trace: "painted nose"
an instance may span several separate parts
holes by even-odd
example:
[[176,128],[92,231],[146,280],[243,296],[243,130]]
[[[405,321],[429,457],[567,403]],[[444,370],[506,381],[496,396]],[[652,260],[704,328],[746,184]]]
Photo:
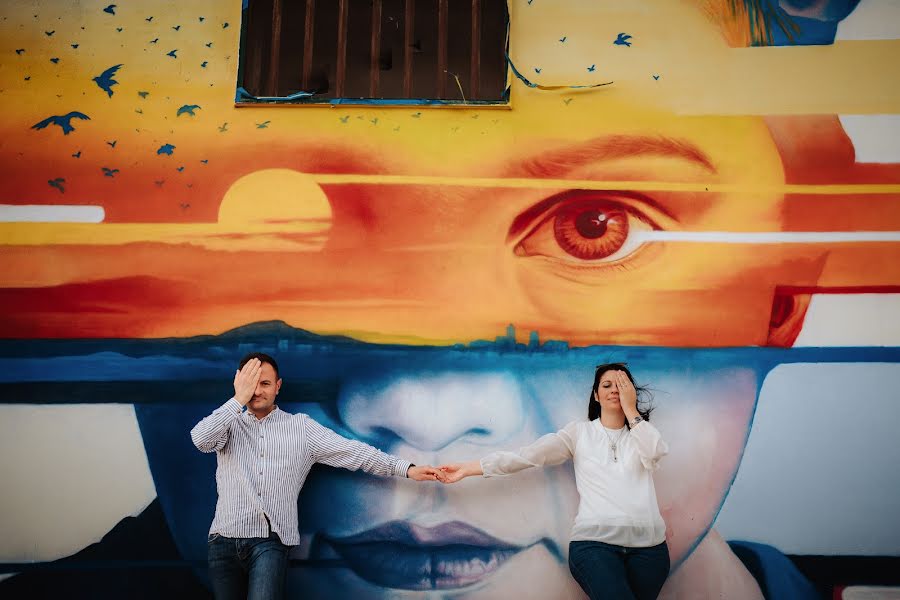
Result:
[[393,378],[387,383],[352,384],[343,392],[338,404],[338,411],[345,424],[358,435],[377,446],[388,448],[405,444],[424,451],[440,451],[458,441],[488,445],[498,444],[520,429],[524,413],[522,392],[518,383],[511,375],[500,373],[473,374],[469,373],[451,373],[421,377],[404,376]]

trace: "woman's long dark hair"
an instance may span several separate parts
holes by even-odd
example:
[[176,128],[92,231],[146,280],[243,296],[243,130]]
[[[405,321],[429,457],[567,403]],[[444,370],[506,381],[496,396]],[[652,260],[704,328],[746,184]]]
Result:
[[[595,400],[594,394],[598,389],[601,378],[607,371],[614,370],[619,370],[625,372],[629,379],[635,387],[637,394],[637,409],[642,418],[648,421],[653,408],[650,404],[652,400],[652,394],[648,387],[638,385],[635,381],[626,363],[609,363],[596,366],[595,377],[589,396],[588,417],[589,420],[594,420],[599,418],[601,413],[601,406],[599,402]],[[626,418],[626,427],[631,428]]]

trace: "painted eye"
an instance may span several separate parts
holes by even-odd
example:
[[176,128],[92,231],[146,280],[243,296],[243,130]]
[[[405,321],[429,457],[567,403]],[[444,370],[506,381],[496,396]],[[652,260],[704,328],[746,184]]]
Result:
[[636,250],[641,244],[638,233],[654,230],[649,222],[637,214],[635,210],[618,200],[599,195],[572,199],[563,199],[544,215],[537,225],[526,234],[516,246],[515,253],[520,256],[541,256],[576,262],[612,262],[624,258]]

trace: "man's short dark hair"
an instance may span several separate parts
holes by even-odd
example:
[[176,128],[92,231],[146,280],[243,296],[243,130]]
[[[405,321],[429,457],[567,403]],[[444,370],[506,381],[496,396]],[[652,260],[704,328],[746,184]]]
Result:
[[276,378],[280,378],[278,364],[274,358],[264,353],[258,352],[253,352],[243,357],[240,362],[238,368],[239,370],[243,368],[247,362],[255,358],[261,362],[270,364],[275,372]]

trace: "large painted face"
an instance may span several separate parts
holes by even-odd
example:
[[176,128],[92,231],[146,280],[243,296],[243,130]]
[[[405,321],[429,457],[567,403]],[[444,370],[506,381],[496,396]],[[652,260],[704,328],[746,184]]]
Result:
[[[207,221],[136,227],[136,205],[112,196],[105,224],[79,229],[36,224],[10,233],[63,243],[10,250],[25,268],[4,275],[9,287],[35,285],[15,274],[38,272],[45,286],[60,282],[39,265],[48,262],[87,281],[76,291],[59,290],[52,312],[36,309],[24,291],[7,330],[38,335],[117,335],[150,336],[206,334],[273,317],[317,333],[348,334],[367,341],[440,344],[492,338],[509,323],[575,344],[706,346],[762,345],[767,342],[776,284],[811,285],[821,268],[819,251],[787,252],[783,246],[689,240],[709,232],[780,231],[782,224],[784,174],[778,153],[762,117],[677,115],[668,103],[677,90],[661,94],[645,61],[674,53],[686,63],[730,51],[720,31],[692,2],[650,2],[615,11],[617,29],[641,31],[642,43],[627,48],[606,43],[597,47],[613,80],[622,75],[622,84],[569,95],[515,86],[512,111],[390,113],[364,132],[341,120],[324,121],[318,111],[281,111],[284,127],[267,133],[264,147],[231,148],[215,130],[196,134],[209,141],[209,162],[229,176],[203,179],[202,198],[193,199],[190,214]],[[522,68],[542,59],[544,76],[580,84],[588,75],[542,41],[512,53]],[[586,24],[604,21],[604,6],[579,2],[580,19],[565,10],[540,9],[570,32],[568,44],[596,37]],[[514,19],[513,39],[531,39],[548,24],[542,19]],[[84,312],[82,296],[102,293],[112,310]],[[693,40],[684,50],[673,50],[665,42],[672,27]],[[119,297],[93,287],[127,280],[129,292]],[[283,264],[282,278],[272,286],[260,264]],[[647,70],[646,83],[624,75],[627,69]],[[88,246],[70,247],[89,228]],[[134,273],[136,255],[146,273]],[[78,321],[68,318],[67,310],[80,312]],[[115,246],[130,243],[127,255]]]
[[[461,147],[460,157],[423,160],[417,169],[441,173],[416,185],[372,184],[318,184],[302,171],[345,170],[356,152],[339,149],[294,158],[291,170],[262,169],[233,184],[222,210],[228,227],[244,228],[267,204],[256,199],[275,196],[284,221],[318,222],[320,243],[311,252],[302,232],[273,232],[270,250],[242,250],[240,236],[220,242],[234,251],[217,251],[182,245],[136,244],[133,250],[143,256],[157,276],[128,281],[134,288],[126,297],[109,299],[124,310],[83,314],[78,331],[122,331],[122,335],[155,336],[172,330],[198,334],[276,317],[313,332],[350,334],[370,342],[450,343],[492,338],[509,324],[574,344],[671,345],[681,346],[760,345],[767,343],[774,290],[778,282],[810,283],[819,264],[773,245],[652,241],[653,234],[744,230],[777,231],[780,227],[781,194],[734,191],[784,182],[778,157],[762,121],[751,119],[621,118],[614,122],[601,120],[581,126],[582,139],[537,136],[518,141],[505,157]],[[101,246],[74,252],[58,245],[11,252],[26,265],[53,258],[99,282],[129,277],[132,261]],[[59,312],[48,314],[23,302],[9,328],[74,333],[74,324],[62,316],[84,301],[76,295],[59,293]],[[393,157],[382,160],[388,173],[403,174],[420,150],[398,143]],[[273,287],[257,265],[270,262],[284,265],[286,275]],[[235,274],[192,286],[211,271]],[[200,245],[220,239],[212,233],[197,240]],[[475,177],[497,181],[497,187],[485,187]],[[586,189],[585,181],[600,182],[601,189]],[[511,177],[525,187],[506,188]],[[704,185],[732,191],[703,192]],[[699,191],[652,190],[661,186]],[[278,222],[277,212],[258,217]],[[602,181],[623,189],[603,189]],[[87,252],[93,261],[80,263]]]
[[[465,597],[506,597],[538,588],[557,598],[572,585],[565,557],[578,500],[570,465],[534,470],[499,480],[470,479],[451,486],[417,486],[409,482],[365,477],[327,468],[312,475],[301,497],[302,544],[296,556],[315,561],[295,574],[305,588],[326,597],[334,585],[363,597],[389,595],[399,589],[453,590]],[[592,376],[589,360],[601,360],[617,349],[597,349],[592,356],[552,354],[525,359],[492,354],[456,359],[473,363],[467,368],[437,372],[413,356],[403,358],[405,366],[344,381],[335,403],[297,406],[334,429],[422,463],[439,464],[480,458],[490,451],[518,448],[570,421],[584,418]],[[653,417],[672,448],[655,480],[673,562],[679,564],[710,527],[733,479],[748,432],[761,374],[725,354],[707,365],[703,355],[647,353],[635,371],[657,390]],[[672,369],[673,361],[684,361],[685,371]]]
[[[599,102],[576,96],[552,131],[542,125],[542,113],[560,111],[559,99],[523,91],[522,109],[508,116],[518,123],[483,145],[474,135],[451,147],[432,142],[449,123],[439,117],[427,126],[435,133],[410,140],[400,136],[390,156],[367,155],[365,146],[355,148],[361,163],[377,160],[379,173],[430,173],[433,179],[410,185],[321,184],[331,210],[327,238],[316,252],[305,255],[289,294],[304,303],[296,325],[318,332],[352,332],[359,338],[378,342],[491,340],[509,324],[574,344],[747,345],[766,342],[773,288],[789,269],[803,271],[806,266],[754,246],[642,243],[641,237],[660,231],[779,230],[782,195],[766,190],[784,183],[780,160],[761,118],[681,118],[614,92]],[[434,590],[464,598],[510,597],[538,589],[545,598],[578,593],[566,563],[567,543],[578,500],[570,466],[531,471],[502,481],[468,480],[452,487],[376,479],[328,469],[316,471],[301,497],[302,543],[295,556],[312,562],[292,574],[297,586],[315,597],[328,597],[337,588],[350,597],[396,597],[404,591]],[[607,361],[542,360],[537,354],[521,365],[486,357],[480,366],[417,365],[415,358],[403,359],[404,368],[375,365],[345,372],[332,405],[298,405],[329,427],[422,464],[476,459],[491,451],[519,447],[585,414],[593,364]],[[670,361],[649,358],[632,363],[642,379],[660,390],[656,417],[673,449],[656,481],[674,564],[681,563],[710,527],[733,480],[748,433],[761,375],[752,367],[696,361],[690,371],[674,370]],[[297,171],[337,171],[346,157],[333,145]],[[501,177],[531,182],[519,187],[457,183],[473,178]],[[710,40],[718,33],[693,12],[675,13]],[[576,181],[634,183],[587,189]]]

